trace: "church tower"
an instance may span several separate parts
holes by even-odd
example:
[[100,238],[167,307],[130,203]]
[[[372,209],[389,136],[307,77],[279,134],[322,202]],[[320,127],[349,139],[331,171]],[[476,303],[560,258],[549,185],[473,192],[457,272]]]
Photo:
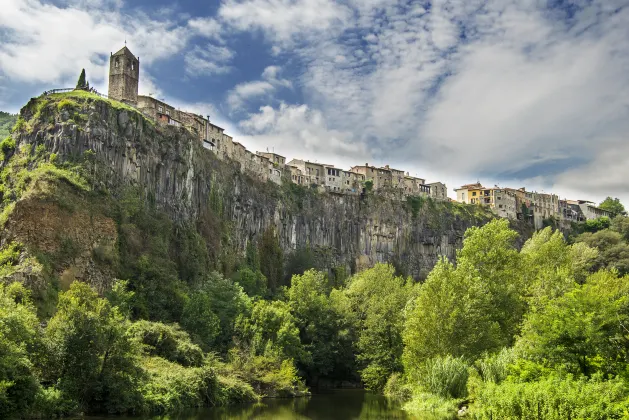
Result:
[[134,56],[126,46],[110,56],[109,83],[108,96],[112,99],[117,100],[137,107],[138,97],[139,73],[139,59]]

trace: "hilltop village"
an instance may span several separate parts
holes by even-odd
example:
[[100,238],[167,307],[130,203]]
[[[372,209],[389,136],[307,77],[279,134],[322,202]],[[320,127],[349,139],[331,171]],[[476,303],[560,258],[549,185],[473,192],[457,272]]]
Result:
[[[204,147],[212,151],[221,160],[229,159],[240,164],[241,171],[259,179],[264,182],[269,181],[279,184],[288,181],[338,194],[359,195],[368,188],[388,193],[401,198],[411,196],[430,197],[436,200],[448,200],[446,184],[440,182],[427,183],[425,179],[412,176],[407,172],[386,166],[378,167],[368,164],[354,166],[347,170],[328,164],[301,159],[293,159],[288,162],[284,156],[270,152],[251,152],[224,132],[223,128],[211,123],[209,117],[179,110],[165,102],[152,97],[138,94],[140,61],[126,46],[110,56],[109,86],[108,97],[137,108],[144,115],[157,123],[186,128],[200,139]],[[583,200],[560,200],[558,195],[526,191],[524,187],[518,189],[494,187],[486,188],[480,183],[463,185],[455,190],[459,202],[486,206],[493,210],[499,217],[529,221],[539,230],[547,220],[554,220],[564,225],[605,216],[612,217],[612,213],[597,207],[591,202]]]

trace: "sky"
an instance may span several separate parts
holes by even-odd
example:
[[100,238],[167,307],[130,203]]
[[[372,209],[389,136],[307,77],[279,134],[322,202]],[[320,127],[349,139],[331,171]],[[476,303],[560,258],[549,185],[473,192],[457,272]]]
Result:
[[0,0],[0,110],[16,112],[31,98],[48,89],[74,86],[83,67],[91,85],[106,94],[109,56],[125,45],[140,59],[140,94],[151,94],[183,109],[202,113],[252,151],[274,151],[287,157],[329,163],[345,168],[365,163],[405,170],[430,182],[445,181],[452,198],[456,187],[479,180],[484,184],[555,193],[562,198],[600,201],[609,195],[620,198],[629,208],[629,0],[207,0]]

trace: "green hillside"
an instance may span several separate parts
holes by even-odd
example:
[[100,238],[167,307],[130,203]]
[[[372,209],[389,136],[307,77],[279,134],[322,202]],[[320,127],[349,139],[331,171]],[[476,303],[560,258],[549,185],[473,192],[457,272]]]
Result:
[[1,111],[0,112],[0,138],[3,138],[9,135],[11,129],[15,123],[17,119],[17,115],[15,115]]

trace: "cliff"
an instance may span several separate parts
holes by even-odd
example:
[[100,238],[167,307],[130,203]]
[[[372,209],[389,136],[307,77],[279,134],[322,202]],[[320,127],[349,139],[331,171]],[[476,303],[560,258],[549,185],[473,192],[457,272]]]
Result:
[[[357,197],[317,192],[285,182],[283,186],[260,182],[242,173],[238,162],[220,160],[183,128],[156,125],[131,108],[84,92],[44,96],[32,99],[22,110],[13,137],[15,148],[4,155],[3,171],[44,171],[48,176],[34,177],[20,192],[15,185],[11,194],[3,192],[5,228],[1,238],[3,246],[14,240],[53,253],[69,237],[80,258],[58,265],[62,275],[74,266],[72,275],[108,287],[104,279],[112,273],[94,269],[95,249],[120,249],[119,236],[126,226],[120,215],[111,210],[111,202],[124,203],[130,191],[136,191],[143,203],[166,215],[175,226],[191,226],[205,241],[211,266],[226,271],[243,257],[248,243],[257,243],[264,232],[273,229],[287,260],[299,249],[308,249],[314,256],[316,268],[332,270],[341,268],[348,273],[382,262],[392,262],[401,273],[423,278],[441,256],[454,259],[467,227],[484,223],[494,216],[477,207],[418,199],[392,200],[376,192]],[[60,168],[85,180],[72,182],[72,175],[60,176],[61,182],[53,177],[55,168]]]

